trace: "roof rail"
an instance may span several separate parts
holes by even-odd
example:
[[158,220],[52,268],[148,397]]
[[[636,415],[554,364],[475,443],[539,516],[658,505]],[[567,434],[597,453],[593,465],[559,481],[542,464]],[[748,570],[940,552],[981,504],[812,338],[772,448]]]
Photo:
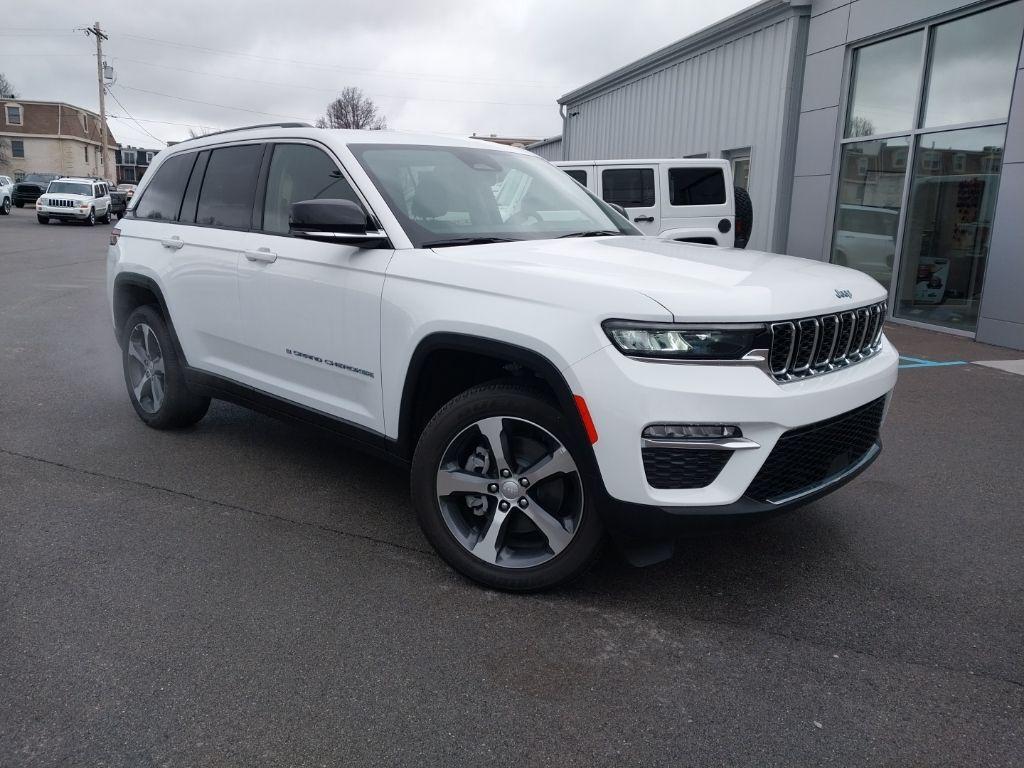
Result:
[[196,139],[205,138],[239,131],[264,128],[312,128],[313,126],[307,123],[299,122],[282,122],[278,123],[272,123],[244,126],[213,132],[183,140],[182,143]]

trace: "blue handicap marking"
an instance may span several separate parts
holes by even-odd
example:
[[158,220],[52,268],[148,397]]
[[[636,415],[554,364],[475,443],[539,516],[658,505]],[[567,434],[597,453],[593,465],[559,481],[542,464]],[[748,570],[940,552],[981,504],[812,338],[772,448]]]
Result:
[[899,358],[900,362],[898,369],[941,367],[965,365],[967,361],[956,361],[942,362],[930,361],[923,359],[901,355]]

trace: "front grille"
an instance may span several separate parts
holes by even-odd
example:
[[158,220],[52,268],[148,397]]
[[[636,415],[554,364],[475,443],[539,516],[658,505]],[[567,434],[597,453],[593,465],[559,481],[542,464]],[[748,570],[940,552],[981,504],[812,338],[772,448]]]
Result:
[[787,431],[781,436],[771,453],[747,490],[746,495],[760,502],[776,502],[821,486],[826,480],[843,472],[859,462],[877,444],[885,403],[885,396],[837,417]]
[[731,450],[665,448],[655,447],[644,447],[641,452],[648,484],[654,488],[665,489],[693,489],[706,487],[716,479],[732,454]]
[[772,341],[769,362],[770,374],[779,382],[791,381],[826,372],[866,359],[879,350],[886,309],[886,303],[882,302],[851,311],[771,324]]
[[56,207],[73,208],[78,205],[75,201],[49,198],[43,200],[43,205],[50,207]]

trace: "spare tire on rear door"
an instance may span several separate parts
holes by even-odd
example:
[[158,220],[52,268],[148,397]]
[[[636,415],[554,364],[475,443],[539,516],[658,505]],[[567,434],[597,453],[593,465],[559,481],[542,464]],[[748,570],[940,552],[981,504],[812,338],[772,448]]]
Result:
[[735,223],[734,246],[738,248],[745,248],[750,238],[753,221],[753,209],[751,199],[746,189],[736,186],[734,190],[735,208]]

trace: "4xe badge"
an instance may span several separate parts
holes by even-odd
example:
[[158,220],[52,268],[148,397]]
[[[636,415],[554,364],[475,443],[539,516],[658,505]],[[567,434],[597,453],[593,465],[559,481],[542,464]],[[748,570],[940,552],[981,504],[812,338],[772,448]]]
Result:
[[837,298],[843,298],[852,299],[852,292],[847,289],[835,289],[834,293]]

